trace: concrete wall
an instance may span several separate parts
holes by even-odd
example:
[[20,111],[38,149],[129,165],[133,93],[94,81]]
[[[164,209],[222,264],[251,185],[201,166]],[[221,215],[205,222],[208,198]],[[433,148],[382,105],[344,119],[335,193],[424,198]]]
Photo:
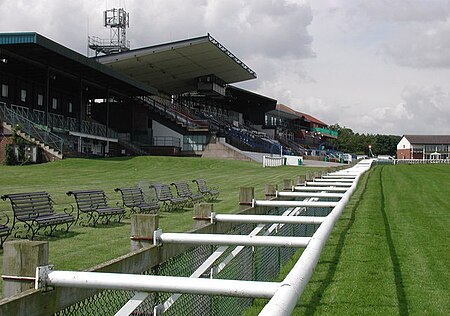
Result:
[[180,144],[182,148],[183,142],[183,135],[165,126],[154,120],[152,122],[153,137],[161,136],[165,136],[174,137],[180,139]]
[[[102,291],[98,290],[61,287],[57,287],[46,292],[38,290],[32,289],[12,297],[0,300],[0,315],[50,315],[60,310],[68,307],[86,299]],[[174,244],[168,244],[160,247],[152,246],[131,252],[118,258],[109,261],[86,270],[87,271],[119,273],[123,273],[140,274],[190,249],[192,245]],[[226,233],[239,224],[225,223],[219,223],[213,224],[208,224],[203,227],[189,232],[204,233]],[[269,208],[264,207],[248,208],[247,207],[239,212],[241,214],[267,214]]]
[[206,147],[202,155],[202,158],[217,158],[237,160],[248,161],[252,161],[250,158],[244,155],[239,152],[232,149],[219,142],[219,140],[212,136],[210,143]]

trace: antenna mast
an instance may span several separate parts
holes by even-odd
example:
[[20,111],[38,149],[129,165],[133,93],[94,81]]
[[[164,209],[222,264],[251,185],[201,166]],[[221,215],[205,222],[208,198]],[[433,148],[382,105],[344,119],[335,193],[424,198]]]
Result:
[[102,39],[98,37],[94,36],[88,36],[88,44],[89,48],[95,51],[95,56],[101,53],[107,55],[118,53],[130,50],[130,42],[126,38],[126,30],[129,26],[129,14],[123,8],[117,9],[116,8],[104,11],[104,26],[110,29],[110,39]]

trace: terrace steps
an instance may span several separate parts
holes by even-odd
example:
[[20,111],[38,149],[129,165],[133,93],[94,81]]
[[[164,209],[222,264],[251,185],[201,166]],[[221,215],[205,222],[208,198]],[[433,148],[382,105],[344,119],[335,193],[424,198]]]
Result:
[[[16,130],[17,135],[26,140],[35,144],[45,152],[50,155],[51,158],[52,156],[52,160],[58,160],[63,159],[63,154],[56,150],[52,148],[48,145],[40,141],[28,134],[21,130]],[[9,124],[5,122],[3,122],[3,128],[8,130],[13,133],[13,127]]]

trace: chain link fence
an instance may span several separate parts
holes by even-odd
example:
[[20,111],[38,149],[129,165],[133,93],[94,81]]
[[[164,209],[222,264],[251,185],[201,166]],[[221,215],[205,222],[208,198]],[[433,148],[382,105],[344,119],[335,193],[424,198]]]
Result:
[[[229,246],[213,264],[210,270],[200,277],[205,278],[265,281],[272,281],[279,275],[280,269],[294,254],[297,250],[296,248],[262,247],[242,247],[238,252],[236,247]],[[166,303],[163,315],[202,315],[233,316],[242,314],[252,303],[253,299],[248,298],[185,294],[173,297],[173,293],[150,293],[144,301],[131,315],[154,315],[154,307]],[[62,310],[54,315],[113,315],[134,296],[135,292],[131,291],[111,290],[105,290],[87,299]],[[217,250],[216,246],[203,245],[191,248],[187,251],[170,259],[142,273],[153,275],[188,277]],[[284,225],[265,225],[258,235],[311,237],[320,225],[298,225],[286,224]],[[254,224],[243,224],[235,226],[227,234],[248,235],[258,226]],[[326,216],[332,208],[305,208],[301,215],[314,216]],[[272,215],[281,215],[284,209],[276,209],[268,212]]]

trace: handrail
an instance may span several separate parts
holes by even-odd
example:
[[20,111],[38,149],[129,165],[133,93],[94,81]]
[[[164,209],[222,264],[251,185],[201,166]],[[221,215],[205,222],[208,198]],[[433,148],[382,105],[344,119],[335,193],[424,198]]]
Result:
[[171,136],[154,136],[153,139],[153,146],[168,146],[181,147],[181,142],[179,138]]
[[52,133],[43,127],[35,123],[21,115],[17,113],[13,110],[7,107],[5,103],[1,102],[0,105],[0,117],[8,123],[13,126],[18,126],[21,131],[29,135],[34,138],[38,141],[52,148],[62,154],[63,152],[64,139],[57,135]]
[[298,152],[299,154],[304,155],[307,151],[307,149],[302,146],[294,141],[291,140],[278,134],[276,134],[276,139],[281,142],[279,143],[284,143],[284,145],[292,148],[293,150]]
[[169,101],[164,99],[153,96],[151,97],[146,96],[138,98],[141,100],[148,106],[169,117],[171,117],[175,120],[183,124],[188,128],[205,128],[209,129],[209,122],[206,120],[201,120],[190,117],[186,114],[181,112],[182,108],[177,106]]

